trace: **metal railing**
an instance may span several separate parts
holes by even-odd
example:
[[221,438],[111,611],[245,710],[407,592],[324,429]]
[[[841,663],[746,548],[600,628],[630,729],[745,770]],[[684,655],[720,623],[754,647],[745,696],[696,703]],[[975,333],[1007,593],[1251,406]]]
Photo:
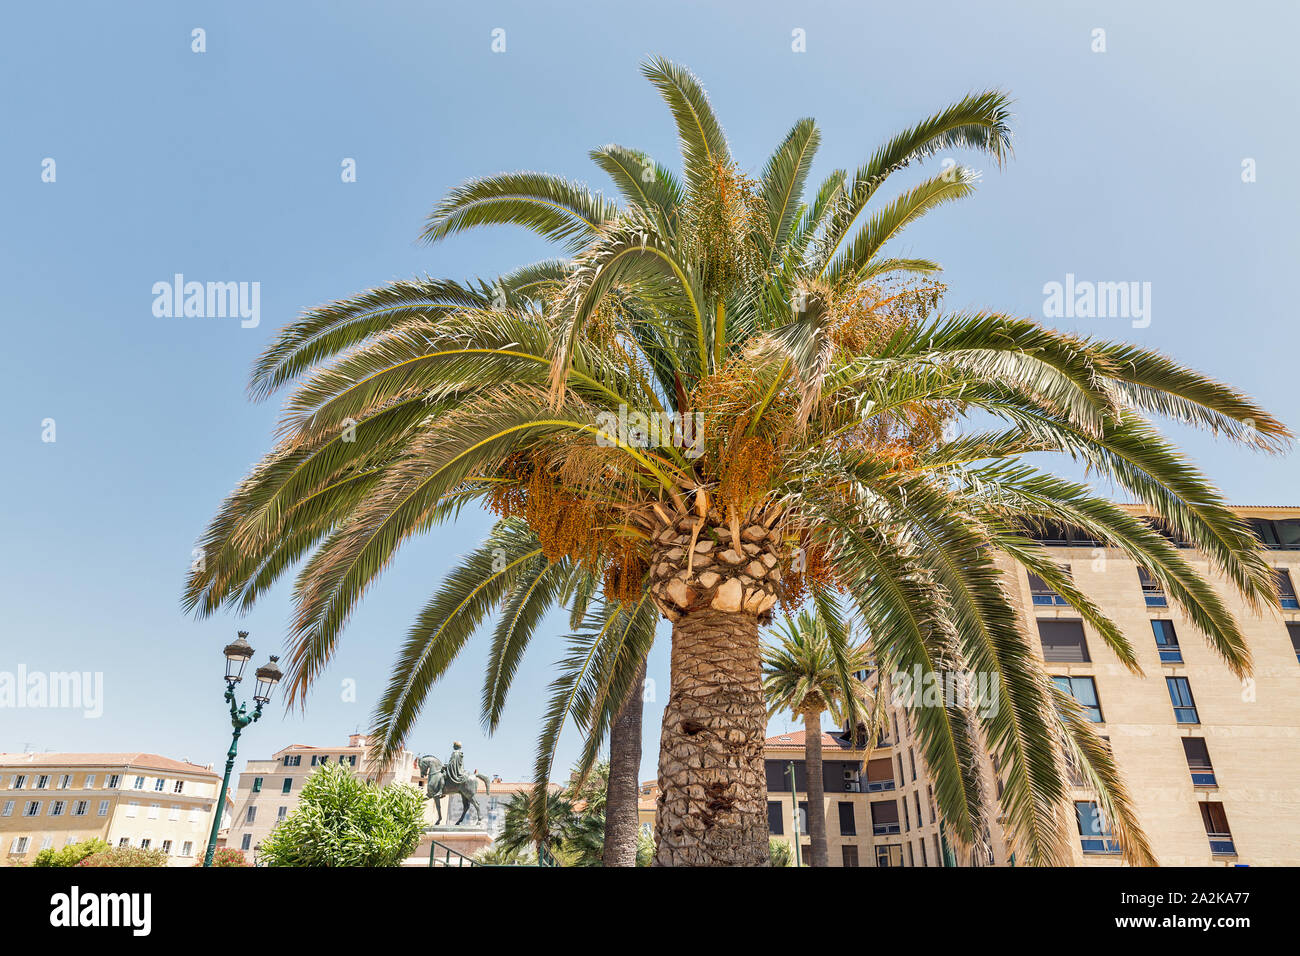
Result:
[[[484,865],[460,852],[435,840],[430,840],[429,868],[438,865],[446,867],[454,865],[458,867],[469,866],[480,866]],[[440,865],[437,861],[439,855],[443,857]],[[456,862],[452,863],[454,857]]]

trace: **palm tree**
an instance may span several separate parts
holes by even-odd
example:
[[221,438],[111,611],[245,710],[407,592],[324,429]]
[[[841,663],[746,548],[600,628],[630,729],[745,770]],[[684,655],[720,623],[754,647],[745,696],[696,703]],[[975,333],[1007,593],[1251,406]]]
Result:
[[824,623],[814,614],[802,610],[795,618],[786,618],[777,630],[779,642],[765,646],[763,654],[763,686],[770,716],[784,710],[803,719],[808,803],[807,820],[810,843],[809,866],[829,867],[825,817],[821,715],[828,711],[834,721],[847,721],[851,708],[843,705],[844,683],[839,668],[842,661],[850,670],[849,687],[857,701],[865,705],[870,695],[865,680],[857,676],[869,670],[871,662],[869,650],[865,644],[847,648],[842,657],[836,654]]
[[[623,709],[660,613],[672,623],[671,682],[660,739],[656,858],[660,865],[754,865],[768,860],[759,630],[776,607],[815,606],[842,663],[851,619],[869,623],[869,648],[885,673],[975,670],[994,679],[997,708],[910,705],[950,841],[980,846],[987,813],[974,752],[987,746],[1005,769],[1001,804],[1019,861],[1047,864],[1065,859],[1068,764],[1092,784],[1130,863],[1150,862],[1151,853],[1109,752],[1075,702],[1057,692],[1038,663],[993,561],[999,552],[1042,577],[1095,628],[1125,667],[1139,670],[1129,639],[1024,534],[1026,523],[1075,525],[1149,570],[1236,674],[1250,671],[1250,652],[1227,606],[1169,538],[1197,546],[1253,608],[1277,604],[1272,575],[1258,543],[1211,483],[1150,423],[1154,415],[1185,422],[1259,449],[1281,448],[1290,432],[1248,397],[1148,349],[1069,335],[997,313],[940,314],[936,263],[891,255],[892,241],[918,216],[975,190],[975,175],[960,165],[923,179],[882,204],[872,202],[890,175],[946,151],[977,150],[1000,162],[1009,155],[1009,99],[997,90],[971,95],[887,140],[855,172],[836,171],[804,195],[820,135],[811,119],[797,122],[755,179],[741,173],[700,84],[684,68],[656,59],[643,68],[669,105],[683,150],[680,175],[636,150],[610,144],[589,154],[618,187],[619,204],[555,175],[514,173],[473,180],[452,191],[428,217],[428,242],[483,225],[516,223],[558,243],[562,256],[477,285],[429,279],[395,283],[311,311],[281,332],[254,369],[252,392],[262,398],[293,382],[277,445],[228,498],[204,538],[204,560],[191,575],[185,603],[200,613],[247,606],[299,559],[289,656],[288,690],[300,702],[327,662],[356,604],[405,542],[480,502],[502,517],[494,547],[472,554],[417,618],[375,719],[380,761],[395,755],[432,683],[491,610],[504,607],[484,697],[489,727],[543,608],[566,606],[575,625],[544,723],[536,778],[549,769],[546,744],[571,717],[595,740]],[[1056,477],[1024,459],[1048,451],[1067,455],[1134,497],[1148,517],[1135,516],[1082,484]]]

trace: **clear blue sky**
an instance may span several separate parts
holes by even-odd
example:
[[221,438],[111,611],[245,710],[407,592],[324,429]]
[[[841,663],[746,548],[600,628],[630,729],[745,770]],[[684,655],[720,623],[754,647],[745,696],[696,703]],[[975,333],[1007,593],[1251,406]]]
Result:
[[[57,3],[9,5],[0,19],[0,281],[5,289],[0,472],[0,670],[104,672],[103,717],[60,710],[0,710],[0,750],[147,750],[206,763],[223,759],[227,738],[218,650],[239,626],[251,630],[259,661],[280,648],[288,617],[287,584],[247,618],[186,619],[177,601],[195,540],[223,496],[267,446],[278,406],[249,404],[243,389],[251,363],[279,327],[305,307],[412,274],[485,276],[542,255],[544,245],[523,233],[495,229],[426,249],[415,242],[424,214],[444,191],[470,176],[528,167],[605,183],[585,154],[611,140],[671,158],[676,150],[669,115],[637,68],[644,56],[662,53],[691,67],[706,83],[740,160],[753,173],[796,118],[813,115],[824,133],[818,173],[857,165],[883,138],[971,90],[997,84],[1016,96],[1016,157],[1004,170],[988,169],[974,199],[940,210],[909,232],[900,250],[944,263],[951,308],[990,308],[1042,317],[1044,283],[1078,279],[1151,282],[1152,322],[1142,330],[1121,319],[1052,320],[1063,327],[1138,340],[1248,389],[1292,426],[1300,424],[1294,357],[1300,342],[1289,281],[1297,260],[1296,8],[1290,4],[1084,3],[688,3]],[[477,516],[408,547],[360,609],[305,714],[273,711],[244,736],[242,757],[259,757],[293,741],[330,745],[365,723],[406,626],[454,558],[474,544],[487,521]],[[485,739],[476,720],[484,642],[473,644],[427,705],[411,745],[441,753],[462,738],[471,765],[515,779],[526,775],[556,642],[540,639],[522,666],[500,733]],[[151,287],[178,272],[193,280],[261,282],[261,325],[245,329],[234,319],[155,318]],[[1188,448],[1238,503],[1300,503],[1291,459],[1263,459],[1192,435]],[[652,776],[668,673],[666,639],[650,659],[660,701],[647,707],[644,776]],[[340,162],[355,158],[358,182],[340,182]],[[206,53],[190,52],[194,27],[206,29]],[[340,700],[341,681],[357,681],[357,703]],[[1256,160],[1257,182],[1241,182],[1242,159]],[[1091,52],[1093,28],[1106,30],[1106,53]],[[495,27],[506,30],[506,53],[490,51]],[[806,31],[806,53],[791,52],[793,29]],[[57,441],[41,442],[43,419],[55,419]],[[41,182],[44,158],[56,160],[56,182]]]

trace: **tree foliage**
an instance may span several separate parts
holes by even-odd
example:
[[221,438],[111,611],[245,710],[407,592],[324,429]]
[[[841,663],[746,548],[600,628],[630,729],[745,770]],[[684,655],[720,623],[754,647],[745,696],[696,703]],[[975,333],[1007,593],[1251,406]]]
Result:
[[391,784],[381,787],[367,782],[341,764],[325,764],[311,774],[304,786],[296,809],[259,845],[260,859],[272,866],[349,867],[396,867],[415,852],[424,827],[424,795],[415,787],[405,784]]

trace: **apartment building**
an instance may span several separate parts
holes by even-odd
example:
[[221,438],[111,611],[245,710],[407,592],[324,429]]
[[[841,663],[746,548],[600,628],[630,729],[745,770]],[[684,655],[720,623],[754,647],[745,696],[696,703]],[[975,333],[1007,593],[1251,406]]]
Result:
[[203,860],[221,779],[211,768],[148,753],[29,753],[0,755],[0,860],[11,866],[30,862],[42,849],[59,847],[96,837],[113,845],[161,849],[167,853],[169,866],[191,866]]
[[[823,788],[829,862],[831,866],[856,867],[942,866],[947,855],[952,866],[951,852],[943,836],[932,793],[914,748],[901,744],[895,722],[890,722],[870,752],[850,739],[846,730],[823,734]],[[765,759],[770,834],[791,844],[798,838],[800,859],[806,866],[809,850],[807,836],[807,774],[804,731],[797,731],[766,738]]]
[[[1169,866],[1300,865],[1300,607],[1295,586],[1300,577],[1300,507],[1242,507],[1233,509],[1248,521],[1264,545],[1277,575],[1282,612],[1252,613],[1200,553],[1176,541],[1188,561],[1215,586],[1241,625],[1255,659],[1254,675],[1245,682],[1235,677],[1149,574],[1120,552],[1067,528],[1044,528],[1031,534],[1118,626],[1134,645],[1143,676],[1127,671],[1080,616],[1038,578],[1006,559],[1000,562],[1027,629],[1052,679],[1084,706],[1113,750],[1159,864]],[[886,735],[864,767],[844,732],[824,735],[826,814],[831,866],[1014,866],[1015,852],[996,819],[990,824],[987,853],[956,853],[944,838],[921,748],[904,708],[890,707]],[[775,838],[794,839],[789,764],[795,763],[798,815],[806,815],[802,732],[767,739],[770,832]],[[1092,794],[1080,784],[1071,795],[1076,837],[1070,846],[1074,865],[1120,865],[1120,850]],[[990,757],[983,766],[988,792],[1000,792],[996,763]]]
[[[1160,865],[1300,865],[1300,606],[1294,584],[1300,577],[1300,507],[1241,507],[1232,510],[1247,520],[1264,545],[1277,577],[1282,612],[1254,613],[1200,553],[1175,540],[1187,560],[1213,584],[1239,622],[1254,657],[1254,674],[1244,681],[1233,676],[1209,644],[1151,576],[1120,552],[1069,528],[1044,529],[1033,536],[1130,639],[1144,674],[1139,677],[1123,667],[1094,631],[1040,579],[1007,562],[1008,583],[1053,680],[1082,704],[1108,742],[1132,793],[1141,822]],[[1073,795],[1077,837],[1071,849],[1077,865],[1116,865],[1120,851],[1088,791],[1080,786]]]
[[[229,830],[226,835],[225,846],[244,851],[251,861],[257,847],[276,825],[296,808],[303,786],[313,771],[328,763],[344,764],[360,774],[367,774],[367,738],[363,733],[349,735],[347,746],[325,747],[300,744],[292,744],[276,751],[270,759],[249,760],[233,786],[234,793]],[[408,783],[423,789],[425,782],[420,776],[415,754],[403,751],[389,770],[378,777],[379,784]]]

